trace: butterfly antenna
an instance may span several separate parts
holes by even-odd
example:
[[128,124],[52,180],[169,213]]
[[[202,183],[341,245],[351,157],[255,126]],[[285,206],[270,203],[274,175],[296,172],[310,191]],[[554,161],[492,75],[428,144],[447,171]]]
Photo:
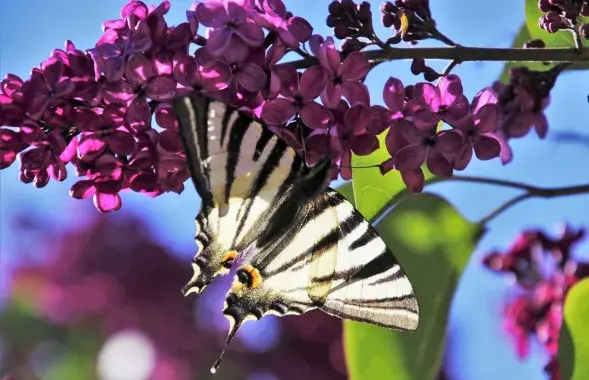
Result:
[[229,318],[231,324],[229,333],[225,344],[218,358],[211,368],[210,370],[212,374],[215,374],[219,368],[221,364],[223,357],[228,346],[234,337],[236,333],[242,324],[241,320],[237,321],[232,317]]

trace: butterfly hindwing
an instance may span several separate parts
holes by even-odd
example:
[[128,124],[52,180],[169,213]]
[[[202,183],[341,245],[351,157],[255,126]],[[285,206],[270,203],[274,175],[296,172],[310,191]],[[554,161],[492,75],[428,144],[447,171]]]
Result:
[[175,100],[173,107],[179,123],[179,131],[194,185],[201,199],[201,209],[196,218],[196,230],[195,239],[198,251],[193,261],[194,276],[185,288],[183,293],[200,292],[215,276],[227,273],[237,254],[257,238],[267,223],[271,214],[281,202],[289,187],[303,173],[303,162],[287,144],[247,114],[196,93]]
[[282,316],[289,314],[300,314],[317,308],[338,317],[404,331],[415,331],[419,323],[419,306],[411,285],[400,265],[376,231],[346,199],[333,189],[328,189],[323,193],[304,205],[297,214],[289,215],[292,227],[266,245],[260,245],[255,240],[248,249],[254,252],[237,270],[233,284],[227,295],[224,313],[232,323],[229,341],[241,325],[247,320],[258,319],[267,314],[275,314]]

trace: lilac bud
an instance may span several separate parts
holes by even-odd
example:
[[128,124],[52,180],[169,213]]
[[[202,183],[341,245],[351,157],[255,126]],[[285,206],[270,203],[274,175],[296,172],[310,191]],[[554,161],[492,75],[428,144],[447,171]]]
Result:
[[391,13],[383,13],[382,16],[382,25],[387,28],[388,28],[394,25],[394,24],[397,19],[396,15]]
[[337,23],[334,27],[334,33],[335,37],[339,39],[343,39],[349,37],[351,34],[351,32],[347,25],[346,25],[340,20],[339,19]]
[[381,12],[384,13],[395,13],[399,10],[398,9],[392,2],[388,1],[381,5]]
[[341,3],[339,1],[335,0],[336,1],[333,1],[329,4],[328,9],[329,14],[335,16],[341,16],[343,13],[343,11]]
[[540,39],[536,39],[534,40],[528,41],[522,46],[525,48],[545,48],[546,46],[544,41]]
[[326,19],[326,25],[331,28],[335,27],[336,23],[340,19],[332,14],[329,14]]
[[418,75],[426,71],[427,67],[423,58],[414,58],[412,61],[411,67],[411,71],[414,75]]

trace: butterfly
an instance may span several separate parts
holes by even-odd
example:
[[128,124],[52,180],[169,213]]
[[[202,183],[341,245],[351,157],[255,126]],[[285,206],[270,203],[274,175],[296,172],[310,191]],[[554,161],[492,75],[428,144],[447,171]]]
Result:
[[415,331],[419,324],[419,305],[410,282],[400,265],[376,231],[351,203],[329,186],[331,159],[324,159],[311,168],[305,167],[303,159],[265,126],[247,114],[197,93],[175,99],[174,108],[194,185],[202,200],[201,209],[196,218],[197,231],[195,239],[199,249],[193,261],[194,276],[183,290],[185,294],[201,291],[215,276],[227,274],[233,266],[237,266],[232,285],[226,295],[223,313],[231,323],[226,345],[210,371],[217,372],[226,348],[245,321],[261,319],[265,315],[299,315],[317,308],[336,317],[404,331]]

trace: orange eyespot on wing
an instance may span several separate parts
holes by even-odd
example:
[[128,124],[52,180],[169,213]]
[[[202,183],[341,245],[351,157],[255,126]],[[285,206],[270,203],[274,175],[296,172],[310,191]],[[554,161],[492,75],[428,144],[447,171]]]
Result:
[[221,261],[221,263],[225,268],[230,269],[237,255],[237,251],[233,250],[225,253]]
[[254,268],[252,265],[248,264],[248,265],[244,266],[243,270],[249,274],[249,284],[246,284],[251,288],[255,288],[261,285],[262,283],[262,278],[260,274],[258,269]]

